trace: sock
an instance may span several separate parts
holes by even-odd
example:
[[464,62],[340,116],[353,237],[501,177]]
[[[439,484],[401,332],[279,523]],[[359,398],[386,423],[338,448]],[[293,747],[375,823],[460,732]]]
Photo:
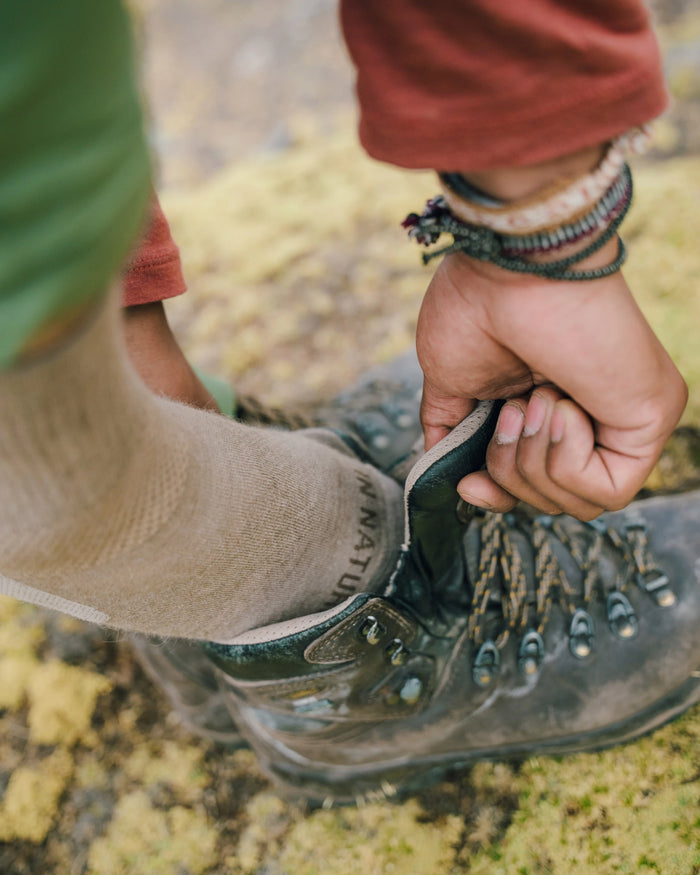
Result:
[[50,356],[0,374],[0,592],[120,629],[156,635],[222,640],[257,626],[328,608],[357,591],[375,591],[384,585],[393,569],[402,536],[402,493],[394,481],[356,459],[330,431],[286,433],[244,425],[152,395],[132,370],[122,344],[115,301],[110,299],[80,336]]

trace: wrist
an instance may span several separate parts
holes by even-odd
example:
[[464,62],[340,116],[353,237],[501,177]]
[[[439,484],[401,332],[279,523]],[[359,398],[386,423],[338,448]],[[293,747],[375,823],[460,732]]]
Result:
[[[634,128],[607,144],[580,150],[558,159],[527,167],[463,174],[451,171],[439,173],[442,193],[427,202],[422,214],[410,213],[402,223],[411,238],[425,246],[436,243],[444,233],[452,235],[453,244],[423,255],[424,264],[434,258],[458,251],[508,271],[555,280],[584,281],[599,279],[617,272],[626,259],[626,249],[617,231],[629,208],[632,196],[632,179],[625,155],[629,150],[641,152],[651,135],[647,128]],[[617,246],[611,261],[602,260],[612,252],[611,239]]]
[[467,181],[488,196],[506,204],[527,198],[538,197],[552,186],[559,186],[564,181],[577,179],[591,172],[599,163],[605,151],[606,143],[581,149],[569,154],[541,163],[516,167],[498,168],[482,171],[457,170]]
[[[460,174],[469,183],[490,198],[506,206],[513,202],[546,197],[546,193],[554,188],[559,188],[571,181],[591,173],[599,164],[606,148],[606,143],[581,149],[545,162],[519,167],[498,168],[482,171],[467,171]],[[571,256],[583,251],[603,233],[599,231],[584,239],[562,246],[555,251],[526,254],[522,256],[524,260],[536,263],[548,263]],[[577,264],[578,269],[590,269],[604,266],[617,256],[617,240],[610,240],[604,246]],[[503,273],[503,268],[495,268]]]
[[[542,277],[536,274],[525,274],[502,267],[492,262],[479,260],[464,252],[455,252],[445,257],[458,265],[468,266],[469,271],[475,273],[498,286],[512,286],[520,289],[542,287]],[[618,238],[613,238],[593,253],[575,263],[575,270],[590,271],[605,267],[617,258],[619,243]],[[589,245],[593,238],[567,247],[563,247],[555,253],[538,253],[523,259],[538,264],[544,264],[575,255]],[[619,280],[621,273],[618,271],[598,280],[598,282]],[[567,284],[566,293],[570,295],[569,280],[550,278],[547,283],[560,285],[562,281]]]

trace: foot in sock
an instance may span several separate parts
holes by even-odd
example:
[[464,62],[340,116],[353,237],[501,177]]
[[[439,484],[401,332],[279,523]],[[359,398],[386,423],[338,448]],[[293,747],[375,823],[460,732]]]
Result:
[[[286,429],[332,428],[368,457],[385,473],[402,481],[412,466],[412,461],[422,454],[422,432],[419,416],[422,376],[415,352],[409,352],[386,364],[371,369],[354,384],[331,401],[312,409],[294,410],[271,408],[249,397],[238,398],[237,417],[246,423]],[[162,688],[183,723],[197,733],[214,741],[236,747],[246,743],[238,731],[224,700],[224,695],[217,682],[215,666],[206,655],[189,640],[131,635],[130,639],[140,663],[154,682]]]
[[203,645],[232,715],[266,771],[293,792],[315,800],[351,800],[381,788],[409,790],[436,779],[448,769],[480,759],[587,751],[623,742],[653,730],[700,700],[700,581],[700,492],[646,500],[587,524],[567,517],[479,514],[459,524],[454,498],[455,479],[478,464],[492,427],[493,414],[482,410],[481,420],[472,417],[426,455],[409,476],[406,487],[406,542],[396,569],[382,594],[356,594],[332,610],[253,630],[225,643]]

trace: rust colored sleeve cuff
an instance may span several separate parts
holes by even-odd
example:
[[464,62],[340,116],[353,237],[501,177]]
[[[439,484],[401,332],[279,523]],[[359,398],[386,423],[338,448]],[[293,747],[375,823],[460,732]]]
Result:
[[643,0],[530,0],[526,3],[503,3],[498,0],[454,0],[448,3],[428,4],[421,0],[342,0],[341,13],[346,40],[357,71],[357,92],[360,108],[360,139],[371,156],[404,167],[449,170],[484,170],[538,163],[612,139],[629,128],[653,119],[665,109],[667,98],[658,45]]
[[183,276],[179,250],[171,235],[170,228],[157,197],[154,192],[151,204],[150,224],[135,253],[130,260],[123,277],[123,307],[155,302],[180,295],[185,292],[187,287]]

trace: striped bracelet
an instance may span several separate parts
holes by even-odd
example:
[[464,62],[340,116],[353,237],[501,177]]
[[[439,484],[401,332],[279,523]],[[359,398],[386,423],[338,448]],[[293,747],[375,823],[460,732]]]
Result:
[[[603,267],[585,270],[571,270],[572,266],[600,249],[615,235],[629,208],[632,197],[632,180],[629,167],[625,164],[619,176],[597,204],[583,217],[558,228],[527,235],[505,235],[487,227],[469,224],[455,217],[443,196],[438,196],[428,201],[421,215],[410,213],[402,223],[410,238],[425,246],[435,243],[444,232],[454,237],[451,246],[422,255],[424,265],[436,257],[460,251],[478,260],[490,262],[506,270],[553,279],[580,281],[598,279],[615,273],[624,263],[627,253],[623,241],[618,238],[618,250],[615,260]],[[550,262],[542,263],[527,261],[522,257],[551,251],[581,240],[600,230],[604,231],[589,246],[573,255]]]
[[633,190],[632,178],[629,166],[624,164],[621,172],[599,201],[590,211],[583,216],[553,229],[526,235],[501,235],[501,241],[504,252],[509,256],[525,256],[553,251],[565,246],[576,243],[597,232],[603,231],[619,216],[626,213],[631,203]]
[[629,130],[609,143],[601,161],[590,173],[580,177],[562,177],[535,193],[511,202],[502,202],[483,193],[459,173],[440,173],[439,178],[442,188],[442,194],[455,217],[468,224],[488,227],[503,235],[530,235],[546,229],[559,227],[589,212],[600,200],[619,176],[625,162],[625,155],[629,152],[641,153],[650,139],[650,126]]

